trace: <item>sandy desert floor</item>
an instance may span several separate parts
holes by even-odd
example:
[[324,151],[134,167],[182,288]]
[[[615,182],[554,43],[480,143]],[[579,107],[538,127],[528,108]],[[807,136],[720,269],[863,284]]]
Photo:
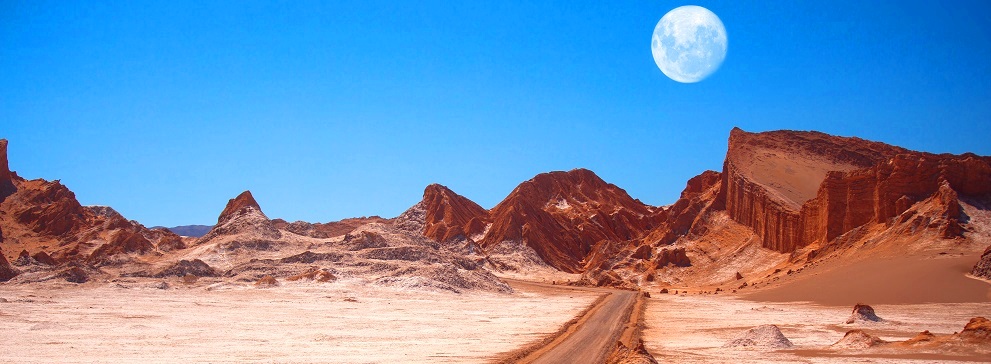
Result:
[[153,289],[153,281],[75,286],[70,284],[0,285],[0,361],[21,363],[136,362],[309,362],[332,363],[479,363],[549,335],[595,300],[599,294],[580,292],[519,292],[512,294],[478,293],[455,294],[404,290],[344,281],[322,284],[292,282],[279,287],[261,289],[247,286],[184,287],[177,282],[170,290]]
[[[852,306],[832,306],[799,302],[762,302],[746,300],[728,295],[672,295],[656,294],[648,302],[645,323],[644,340],[649,351],[661,362],[706,363],[752,363],[773,362],[796,363],[846,363],[869,362],[920,363],[944,362],[991,361],[991,356],[968,353],[884,353],[828,350],[829,346],[841,339],[848,330],[862,329],[885,340],[906,340],[925,330],[938,334],[950,334],[960,331],[970,318],[977,316],[991,317],[991,303],[892,304],[872,305],[878,316],[887,322],[846,324],[845,320],[851,315]],[[778,350],[769,349],[723,348],[724,344],[751,328],[765,324],[776,324],[785,336],[794,344],[794,348]]]

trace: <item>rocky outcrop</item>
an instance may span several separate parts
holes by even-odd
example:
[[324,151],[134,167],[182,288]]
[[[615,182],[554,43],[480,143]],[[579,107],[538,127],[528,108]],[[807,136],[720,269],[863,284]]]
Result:
[[44,251],[40,251],[30,256],[32,259],[41,264],[52,266],[59,264],[55,259],[45,252]]
[[962,213],[957,194],[968,196],[986,196],[991,194],[991,166],[987,159],[970,154],[960,155],[936,155],[914,152],[906,152],[867,169],[844,172],[838,171],[829,173],[823,182],[816,197],[803,205],[802,218],[806,242],[827,242],[852,229],[868,223],[884,223],[908,210],[914,203],[933,198],[944,208],[932,218],[942,217],[946,223],[936,228],[944,238],[958,237],[963,232],[959,225]]
[[972,270],[971,274],[982,279],[991,280],[991,246],[988,246],[982,254],[980,258]]
[[13,268],[0,249],[0,282],[5,282],[13,278],[19,274],[19,272]]
[[807,244],[803,237],[801,205],[815,197],[820,185],[830,173],[863,169],[883,162],[904,150],[899,148],[855,138],[842,138],[816,132],[779,131],[760,133],[747,133],[735,127],[731,132],[727,156],[724,163],[722,187],[725,197],[725,208],[732,219],[752,229],[762,240],[764,247],[783,252],[789,252]]
[[654,261],[655,268],[662,268],[671,265],[678,267],[686,267],[691,266],[691,262],[686,253],[686,248],[681,247],[668,249],[669,248],[660,249]]
[[910,151],[881,143],[854,138],[837,137],[815,132],[780,131],[760,133],[748,133],[735,128],[731,133],[723,172],[722,189],[725,196],[725,208],[732,219],[752,229],[761,239],[764,247],[783,252],[790,252],[812,243],[826,243],[855,228],[871,223],[886,223],[916,203],[936,196],[947,208],[943,213],[948,223],[939,227],[941,234],[948,238],[959,236],[962,231],[959,227],[960,210],[956,195],[985,196],[991,193],[991,165],[988,158],[971,154],[957,155],[938,155]]
[[271,220],[271,225],[277,229],[291,232],[295,234],[322,239],[335,237],[345,235],[353,231],[361,225],[372,223],[386,223],[389,221],[378,216],[351,218],[325,223],[311,223],[302,221],[288,222],[282,219],[275,219]]
[[603,240],[626,241],[641,238],[661,221],[661,216],[650,207],[631,197],[623,189],[605,182],[592,172],[583,168],[566,172],[554,172],[541,174],[521,184],[505,199],[490,211],[492,225],[480,244],[486,249],[508,241],[520,241],[534,250],[540,258],[553,267],[568,272],[579,272],[582,268],[581,263],[592,250],[593,245]]
[[278,239],[282,237],[281,233],[262,211],[260,207],[253,197],[250,191],[244,191],[236,197],[229,200],[225,208],[218,217],[218,222],[211,231],[198,240],[197,244],[203,244],[221,236],[244,235],[249,236],[254,239]]
[[484,232],[490,221],[489,212],[469,199],[455,193],[448,188],[438,184],[433,184],[426,187],[423,196],[422,202],[425,213],[424,229],[423,234],[427,237],[439,242],[444,242],[455,239],[464,239]]
[[183,277],[188,275],[192,275],[198,277],[212,277],[219,276],[215,269],[211,267],[206,263],[199,259],[195,259],[191,260],[181,260],[169,267],[152,276],[157,278],[168,277]]
[[851,324],[859,322],[879,322],[884,321],[876,315],[874,310],[871,306],[864,304],[857,303],[854,307],[851,316],[846,320],[845,324]]
[[145,232],[144,235],[149,241],[158,241],[155,245],[161,252],[167,252],[184,249],[187,247],[181,236],[165,228],[154,228]]
[[13,173],[9,168],[7,147],[9,142],[5,139],[0,139],[0,203],[8,196],[14,193],[16,189],[13,182]]
[[56,238],[60,240],[75,240],[74,236],[83,230],[87,223],[89,212],[80,205],[73,192],[56,180],[52,182],[38,181],[32,184],[34,188],[22,188],[16,194],[9,196],[4,202],[9,208],[12,215],[17,223],[26,227],[35,233]]
[[70,266],[56,273],[55,278],[63,279],[68,282],[75,283],[79,284],[88,282],[90,279],[90,275],[87,271],[82,268],[78,266]]
[[991,343],[991,321],[984,317],[974,317],[967,323],[962,331],[957,335],[962,339],[987,343]]
[[617,341],[615,348],[606,359],[606,364],[658,364],[657,360],[652,356],[646,348],[642,339],[637,341],[637,344],[631,348],[624,345],[621,341]]
[[144,254],[154,250],[154,245],[139,232],[128,230],[118,230],[108,243],[102,245],[92,252],[87,259],[88,262],[100,265],[113,263],[118,256],[125,254]]
[[156,250],[155,246],[163,236],[152,232],[137,222],[128,220],[112,208],[105,206],[82,206],[72,191],[57,180],[50,182],[42,179],[24,180],[8,169],[6,154],[6,141],[0,142],[0,182],[10,182],[14,187],[0,202],[0,224],[19,250],[39,252],[25,259],[26,263],[52,265],[59,263],[88,261],[92,263],[103,264],[118,260],[109,258],[115,255],[137,253],[143,254]]
[[706,225],[703,220],[710,211],[723,209],[725,197],[721,195],[721,183],[722,177],[721,173],[713,171],[706,171],[701,174],[690,179],[687,183],[678,200],[663,212],[663,224],[651,231],[641,242],[653,246],[660,246],[672,244],[678,239],[690,234],[699,235],[705,233]]

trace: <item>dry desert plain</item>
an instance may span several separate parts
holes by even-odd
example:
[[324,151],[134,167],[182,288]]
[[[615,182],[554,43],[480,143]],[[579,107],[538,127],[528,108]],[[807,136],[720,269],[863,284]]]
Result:
[[[528,284],[512,280],[515,293],[452,292],[377,286],[358,280],[340,280],[332,283],[288,282],[268,288],[203,279],[190,285],[172,279],[165,290],[158,279],[121,279],[111,282],[92,282],[81,285],[55,281],[29,285],[0,285],[0,337],[0,355],[6,363],[166,362],[443,363],[481,363],[505,360],[508,354],[547,339],[605,294],[603,289]],[[787,302],[787,288],[750,294],[654,293],[647,299],[640,333],[647,349],[659,362],[726,363],[791,362],[820,363],[877,362],[991,362],[991,352],[969,347],[958,350],[836,349],[829,346],[841,339],[846,331],[859,328],[890,341],[908,339],[926,329],[937,335],[958,332],[972,316],[990,316],[991,302],[874,304],[874,309],[885,321],[846,323],[851,307],[830,302]],[[789,348],[723,346],[749,329],[767,324],[777,325],[794,346]],[[559,273],[530,278],[547,281],[575,278]]]

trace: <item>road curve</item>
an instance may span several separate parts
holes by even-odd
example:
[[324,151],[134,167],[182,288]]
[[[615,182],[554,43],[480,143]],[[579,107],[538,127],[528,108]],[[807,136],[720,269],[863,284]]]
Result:
[[[602,363],[615,347],[617,341],[626,329],[633,309],[638,297],[639,292],[602,288],[582,288],[586,291],[601,292],[607,296],[592,307],[570,328],[543,348],[539,348],[517,362],[538,364],[551,363],[597,364]],[[519,282],[524,284],[541,285],[539,284]],[[573,289],[579,287],[568,287]]]

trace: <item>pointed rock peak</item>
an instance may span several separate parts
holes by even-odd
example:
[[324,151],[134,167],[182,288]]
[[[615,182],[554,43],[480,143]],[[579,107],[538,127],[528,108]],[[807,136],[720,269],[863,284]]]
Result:
[[248,208],[253,208],[261,212],[261,208],[253,197],[250,191],[245,191],[233,199],[230,199],[225,208],[218,218],[218,225],[223,223],[238,215],[239,212]]
[[13,193],[15,189],[12,181],[13,175],[9,168],[8,161],[7,146],[9,142],[5,139],[0,139],[0,201],[3,201],[3,199]]
[[425,217],[423,232],[424,236],[442,242],[457,238],[465,238],[482,232],[489,219],[488,211],[469,199],[458,194],[443,185],[432,184],[426,187],[421,205],[424,209]]
[[423,196],[424,200],[428,200],[430,197],[440,195],[450,195],[455,193],[447,187],[440,184],[435,183],[429,185],[425,188]]

